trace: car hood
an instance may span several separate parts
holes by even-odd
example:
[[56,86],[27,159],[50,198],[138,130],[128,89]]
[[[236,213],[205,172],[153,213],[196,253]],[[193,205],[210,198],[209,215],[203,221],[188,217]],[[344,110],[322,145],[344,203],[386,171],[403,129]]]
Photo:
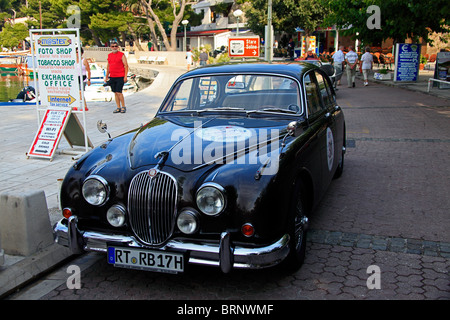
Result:
[[170,117],[157,117],[137,130],[128,147],[131,169],[158,164],[176,167],[182,171],[190,171],[210,163],[227,163],[231,161],[238,163],[259,163],[264,161],[271,152],[278,151],[286,131],[286,127],[293,119],[279,119],[269,120],[265,119],[204,117]]

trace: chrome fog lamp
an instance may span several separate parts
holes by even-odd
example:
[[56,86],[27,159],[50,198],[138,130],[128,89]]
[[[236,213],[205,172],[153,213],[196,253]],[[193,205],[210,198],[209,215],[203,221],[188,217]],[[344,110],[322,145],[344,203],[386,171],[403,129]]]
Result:
[[198,207],[204,214],[212,216],[220,214],[224,210],[226,203],[225,190],[220,185],[213,183],[206,183],[201,187],[197,193],[196,198],[196,202]]
[[177,225],[179,230],[184,233],[187,234],[192,234],[196,232],[198,230],[199,226],[199,222],[198,215],[195,211],[191,210],[183,210],[178,216],[177,221]]
[[115,204],[115,205],[108,209],[107,214],[106,216],[108,221],[112,226],[116,227],[120,227],[124,225],[125,221],[126,210],[123,206],[119,204]]
[[84,182],[82,188],[82,193],[84,198],[88,203],[92,205],[99,206],[105,203],[109,196],[109,188],[106,180],[99,176],[94,175],[87,178]]

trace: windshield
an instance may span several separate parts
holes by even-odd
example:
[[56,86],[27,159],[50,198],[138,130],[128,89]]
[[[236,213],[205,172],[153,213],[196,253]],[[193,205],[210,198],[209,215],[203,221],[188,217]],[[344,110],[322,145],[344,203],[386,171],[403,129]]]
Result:
[[246,74],[238,75],[232,74],[230,75],[215,75],[189,78],[179,83],[175,86],[166,102],[159,111],[162,112],[174,112],[178,113],[187,112],[201,113],[205,112],[244,112],[247,114],[259,112],[276,113],[282,113],[298,115],[302,114],[303,110],[301,107],[298,82],[291,78],[279,76]]

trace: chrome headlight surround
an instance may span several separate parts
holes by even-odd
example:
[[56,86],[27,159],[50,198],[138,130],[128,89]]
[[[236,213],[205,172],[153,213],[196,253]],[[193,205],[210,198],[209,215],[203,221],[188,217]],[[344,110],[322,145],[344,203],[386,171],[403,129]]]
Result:
[[127,212],[125,208],[122,204],[114,204],[114,205],[110,207],[107,211],[106,218],[107,216],[107,221],[114,227],[120,227],[124,225],[126,220],[126,214]]
[[224,188],[217,183],[207,182],[202,185],[199,189],[196,194],[196,203],[201,212],[207,215],[212,216],[216,216],[223,212],[226,206],[226,193]]
[[109,198],[110,190],[109,186],[107,182],[103,177],[96,175],[92,175],[85,179],[83,183],[82,189],[82,193],[85,200],[90,204],[96,206],[100,206],[104,204]]
[[179,214],[177,218],[177,226],[179,230],[185,234],[192,234],[196,233],[199,229],[199,217],[197,211],[196,211],[192,209],[183,209]]

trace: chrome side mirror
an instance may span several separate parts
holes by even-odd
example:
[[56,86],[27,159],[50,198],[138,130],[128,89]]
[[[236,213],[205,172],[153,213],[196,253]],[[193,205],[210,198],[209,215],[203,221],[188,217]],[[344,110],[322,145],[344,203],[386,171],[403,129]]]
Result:
[[97,123],[97,128],[100,133],[105,133],[105,131],[108,135],[111,140],[111,136],[107,130],[107,124],[102,122],[102,120],[99,120]]
[[289,123],[287,127],[287,131],[288,135],[293,136],[295,135],[295,132],[297,128],[297,122],[295,121],[293,121]]

